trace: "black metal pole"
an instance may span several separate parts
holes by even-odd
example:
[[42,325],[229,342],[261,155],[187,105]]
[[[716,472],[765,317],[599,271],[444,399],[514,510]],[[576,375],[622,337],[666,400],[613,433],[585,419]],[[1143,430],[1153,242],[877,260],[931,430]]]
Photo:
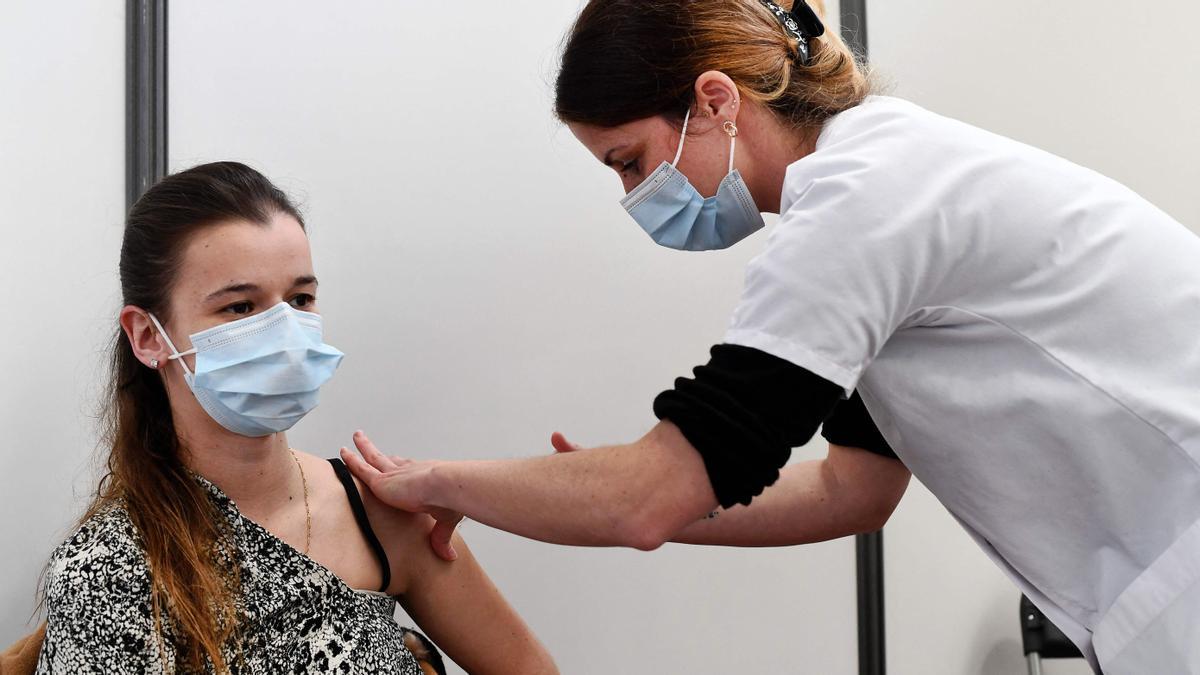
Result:
[[126,0],[126,207],[130,206],[152,185],[166,174],[167,158],[167,0]]
[[856,536],[858,631],[858,658],[860,675],[883,675],[886,671],[886,652],[884,614],[883,546],[882,531]]
[[[858,633],[858,658],[860,675],[884,675],[886,671],[886,650],[884,616],[883,541],[882,531],[856,536]],[[868,58],[868,41],[866,0],[840,0],[840,22],[842,38],[863,62]]]

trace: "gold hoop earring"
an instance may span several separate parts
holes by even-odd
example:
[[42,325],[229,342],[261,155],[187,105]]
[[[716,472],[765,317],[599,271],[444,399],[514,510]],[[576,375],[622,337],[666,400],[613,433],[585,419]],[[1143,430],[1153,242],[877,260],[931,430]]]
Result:
[[738,129],[735,123],[730,120],[726,120],[722,125],[725,132],[732,138],[736,137],[738,134]]

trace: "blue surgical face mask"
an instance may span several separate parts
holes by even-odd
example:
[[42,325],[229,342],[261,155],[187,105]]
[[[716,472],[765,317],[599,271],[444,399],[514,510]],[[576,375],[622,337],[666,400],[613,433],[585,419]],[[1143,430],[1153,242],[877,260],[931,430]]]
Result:
[[733,168],[736,128],[731,126],[729,168],[714,197],[704,198],[676,168],[682,152],[691,110],[685,116],[682,134],[674,161],[664,162],[620,202],[636,222],[659,244],[674,249],[693,251],[723,249],[729,247],[763,227],[764,222],[739,172]]
[[[318,405],[319,388],[329,380],[343,357],[342,352],[324,343],[321,315],[297,310],[284,301],[264,312],[198,332],[190,336],[192,348],[185,352],[179,352],[156,317],[149,315],[172,351],[171,360],[178,360],[183,367],[187,384],[204,410],[223,427],[234,433],[250,437],[260,437],[289,429]],[[195,354],[195,371],[190,370],[182,356]]]

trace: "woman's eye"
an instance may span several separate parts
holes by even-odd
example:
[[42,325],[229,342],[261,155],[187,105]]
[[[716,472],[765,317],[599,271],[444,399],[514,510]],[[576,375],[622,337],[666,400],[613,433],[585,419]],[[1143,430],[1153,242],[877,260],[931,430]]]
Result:
[[312,294],[303,293],[294,297],[291,301],[292,306],[299,308],[311,307],[315,302],[315,298]]
[[636,159],[634,160],[630,160],[626,162],[622,162],[619,171],[622,175],[637,170],[637,163]]
[[248,314],[254,309],[250,302],[243,301],[229,305],[223,310],[226,312],[237,315],[243,315]]

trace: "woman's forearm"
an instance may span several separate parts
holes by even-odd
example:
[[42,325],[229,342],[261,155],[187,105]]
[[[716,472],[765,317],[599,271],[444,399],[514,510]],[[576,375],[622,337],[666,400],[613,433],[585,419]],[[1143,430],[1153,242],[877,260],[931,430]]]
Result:
[[785,546],[817,542],[878,529],[891,513],[908,483],[909,472],[898,462],[857,449],[831,445],[829,458],[788,465],[781,472],[780,479],[748,506],[738,506],[719,512],[717,517],[696,522],[677,533],[671,540],[680,543],[735,546]]
[[484,524],[530,538],[567,545],[628,546],[644,549],[654,549],[681,529],[715,507],[716,501],[702,459],[673,425],[662,423],[636,443],[549,456],[511,460],[444,462],[433,465],[426,500],[431,505],[457,512]]
[[718,512],[716,517],[695,522],[673,537],[674,542],[707,545],[746,546],[784,546],[821,541],[844,536],[847,532],[833,503],[827,477],[821,475],[826,470],[823,459],[790,465],[783,470],[779,480],[748,506],[739,505]]

